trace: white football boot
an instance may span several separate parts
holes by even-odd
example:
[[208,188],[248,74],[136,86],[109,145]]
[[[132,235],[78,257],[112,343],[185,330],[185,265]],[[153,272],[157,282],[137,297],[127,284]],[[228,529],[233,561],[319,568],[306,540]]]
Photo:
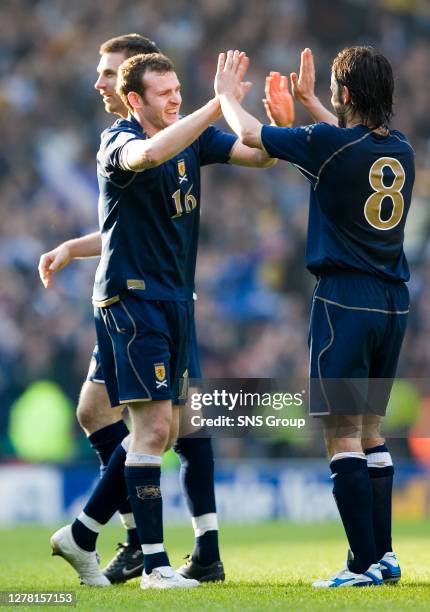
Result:
[[63,557],[77,572],[83,584],[91,586],[105,587],[112,585],[100,570],[98,556],[96,552],[89,552],[84,550],[77,545],[73,537],[71,529],[71,525],[66,525],[53,534],[50,541],[52,551],[52,555],[57,555]]
[[381,572],[384,583],[394,583],[398,582],[401,578],[401,569],[398,561],[396,556],[394,552],[386,552],[380,561]]
[[[382,577],[384,583],[397,583],[401,578],[401,569],[395,553],[391,551],[384,554],[384,555],[379,561]],[[351,563],[355,557],[352,552],[349,548],[347,556],[347,567],[349,568]]]
[[328,588],[351,587],[376,586],[382,585],[383,583],[381,571],[379,563],[373,564],[364,573],[360,574],[355,573],[346,568],[340,571],[338,574],[327,580],[318,580],[311,585],[316,588]]
[[170,566],[164,566],[162,567],[154,568],[150,574],[146,574],[143,570],[140,586],[143,589],[161,589],[184,588],[192,588],[197,587],[201,584],[197,580],[185,578]]

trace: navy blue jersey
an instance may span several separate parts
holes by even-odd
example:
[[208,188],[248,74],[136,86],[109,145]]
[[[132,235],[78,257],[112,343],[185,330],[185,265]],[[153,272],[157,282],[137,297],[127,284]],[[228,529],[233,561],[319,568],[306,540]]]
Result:
[[123,159],[123,150],[126,143],[136,139],[143,140],[147,138],[140,124],[133,118],[118,120],[113,126],[102,133],[101,144],[97,157],[99,191],[99,221],[102,238],[102,253],[95,280],[93,296],[94,303],[106,305],[117,300],[129,291],[139,291],[146,300],[192,300],[198,239],[200,210],[200,166],[218,162],[227,163],[236,137],[222,132],[211,125],[188,147],[176,156],[157,167],[139,172],[129,171]]
[[306,260],[308,270],[317,275],[326,269],[336,268],[357,269],[388,280],[405,281],[409,279],[409,271],[403,248],[404,228],[410,204],[414,177],[414,152],[406,137],[400,132],[393,130],[384,138],[362,124],[351,128],[341,128],[323,123],[293,129],[264,126],[262,130],[262,143],[271,156],[286,160],[295,165],[311,183],[311,189]]

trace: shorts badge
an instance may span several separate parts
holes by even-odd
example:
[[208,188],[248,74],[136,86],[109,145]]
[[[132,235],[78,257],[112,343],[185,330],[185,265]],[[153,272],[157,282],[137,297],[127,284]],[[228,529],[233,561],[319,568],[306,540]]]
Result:
[[154,365],[154,369],[157,380],[161,381],[165,379],[166,375],[166,372],[164,363],[157,363],[155,364]]
[[154,370],[156,379],[156,383],[157,389],[161,388],[162,387],[167,387],[166,373],[166,369],[164,363],[155,363],[154,366]]

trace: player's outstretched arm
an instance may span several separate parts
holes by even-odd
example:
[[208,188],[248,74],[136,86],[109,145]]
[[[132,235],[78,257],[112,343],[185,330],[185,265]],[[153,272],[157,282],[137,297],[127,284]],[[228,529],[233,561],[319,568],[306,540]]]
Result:
[[52,250],[42,254],[39,261],[38,270],[41,281],[46,289],[52,287],[52,275],[68,265],[73,259],[87,258],[101,255],[101,237],[99,232],[95,232],[90,234],[64,242]]
[[253,148],[244,144],[238,139],[233,146],[228,163],[245,167],[262,168],[269,168],[276,164],[278,160],[275,158],[271,158],[265,150],[258,148]]
[[310,48],[305,48],[301,54],[300,72],[298,76],[296,72],[292,72],[290,75],[293,96],[298,101],[307,109],[316,122],[325,122],[334,125],[338,125],[338,121],[335,115],[326,109],[315,94],[315,66],[312,52]]
[[193,113],[162,130],[150,138],[143,140],[132,140],[124,146],[123,155],[127,169],[137,172],[156,167],[173,157],[192,143],[209,125],[220,117],[220,108],[218,99],[214,98]]
[[222,111],[227,122],[231,128],[238,136],[241,142],[248,147],[263,149],[260,136],[262,125],[258,120],[242,108],[242,107],[234,95],[240,80],[240,70],[239,57],[238,53],[230,50],[226,53],[220,53],[218,61],[218,65],[214,83],[215,91],[220,101]]
[[[149,139],[143,140],[132,140],[124,146],[124,157],[126,168],[135,171],[139,171],[158,166],[170,159],[192,143],[210,124],[220,118],[221,112],[219,100],[215,97],[202,107],[190,115],[162,130]],[[237,73],[238,79],[234,93],[238,99],[242,99],[251,86],[250,82],[242,82],[250,61],[244,52],[234,51],[237,62]]]
[[288,83],[288,77],[273,71],[266,77],[265,86],[265,97],[263,101],[267,115],[272,125],[280,127],[292,127],[295,119],[294,99],[289,90]]

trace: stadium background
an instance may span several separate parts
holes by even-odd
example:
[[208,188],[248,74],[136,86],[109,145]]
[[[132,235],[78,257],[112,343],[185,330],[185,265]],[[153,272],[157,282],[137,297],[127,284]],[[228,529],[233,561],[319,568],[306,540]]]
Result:
[[[428,240],[430,231],[430,122],[427,103],[430,98],[430,5],[423,0],[337,0],[193,0],[122,1],[3,0],[0,9],[0,102],[1,114],[0,187],[2,212],[0,226],[0,490],[0,522],[29,521],[52,522],[79,509],[97,473],[96,460],[74,419],[74,407],[94,343],[90,296],[96,261],[76,262],[55,277],[53,291],[43,290],[36,272],[39,255],[62,241],[95,230],[97,193],[95,162],[99,133],[111,122],[93,86],[100,42],[112,36],[135,31],[150,37],[174,60],[183,85],[184,113],[195,109],[210,96],[218,51],[233,47],[246,50],[252,61],[248,77],[255,83],[245,105],[264,121],[262,103],[264,77],[269,70],[297,70],[301,48],[312,47],[317,63],[317,94],[328,104],[329,61],[341,47],[353,44],[374,44],[391,59],[396,77],[395,127],[407,133],[417,153],[417,176],[412,209],[407,228],[407,252],[412,267],[410,323],[398,373],[404,381],[395,389],[390,427],[392,451],[399,463],[395,503],[396,517],[424,518],[430,513],[428,474],[430,467],[430,398],[419,386],[430,370],[430,273]],[[197,326],[204,376],[214,378],[307,377],[307,311],[313,280],[304,270],[303,258],[307,216],[308,184],[293,168],[283,163],[269,171],[253,171],[231,167],[210,167],[203,170],[202,225],[198,266]],[[217,484],[220,513],[224,520],[259,520],[282,517],[311,521],[335,517],[322,442],[317,436],[302,438],[278,434],[266,440],[220,439],[215,443],[218,460]],[[185,517],[173,458],[165,506],[169,521],[181,521]],[[310,121],[297,106],[297,124]]]

